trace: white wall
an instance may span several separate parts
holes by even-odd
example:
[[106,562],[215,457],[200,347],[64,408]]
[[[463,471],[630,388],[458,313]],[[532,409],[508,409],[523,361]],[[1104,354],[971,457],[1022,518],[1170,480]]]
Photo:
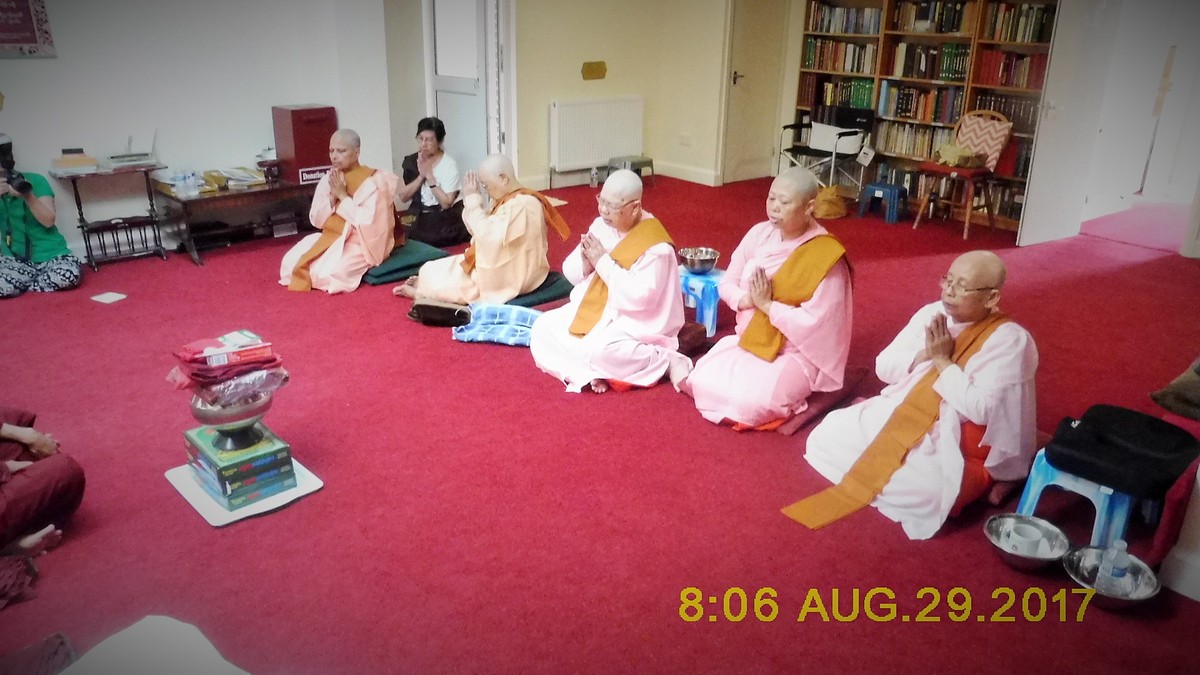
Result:
[[1200,25],[1200,6],[1192,0],[1174,0],[1174,8],[1164,31],[1164,43],[1177,46],[1171,77],[1170,89],[1166,96],[1143,193],[1145,200],[1191,203],[1200,175],[1200,43],[1195,38],[1195,31]]
[[[518,141],[517,156],[519,178],[530,187],[545,188],[549,177],[549,102],[636,94],[645,97],[644,148],[659,173],[711,185],[718,180],[718,122],[724,105],[722,96],[726,0],[516,0]],[[608,74],[604,80],[583,81],[580,71],[584,61],[606,61]],[[555,186],[586,180],[586,171],[578,176],[555,177]],[[690,146],[679,143],[680,135],[690,136]]]
[[[165,164],[200,170],[251,163],[261,149],[274,145],[271,106],[306,103],[334,105],[341,125],[355,128],[364,138],[363,163],[384,167],[392,166],[382,0],[206,0],[200,3],[175,0],[45,0],[58,57],[45,59],[0,59],[0,90],[5,94],[0,130],[12,136],[20,168],[44,174],[63,147],[80,147],[97,157],[123,150],[128,135],[136,134],[136,149],[148,149],[156,129],[158,158]],[[143,213],[147,205],[139,178],[121,175],[85,183],[87,217],[106,218]],[[57,194],[58,225],[76,250],[81,251],[70,185],[52,182]]]
[[386,45],[392,142],[393,170],[398,173],[403,157],[416,151],[415,139],[417,122],[426,115],[425,81],[423,19],[421,0],[385,0]]

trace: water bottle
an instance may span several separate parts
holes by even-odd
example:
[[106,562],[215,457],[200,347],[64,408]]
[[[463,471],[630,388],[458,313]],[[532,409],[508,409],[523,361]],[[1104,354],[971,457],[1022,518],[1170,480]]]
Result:
[[1118,597],[1128,597],[1132,595],[1133,587],[1133,580],[1129,570],[1130,566],[1130,560],[1127,550],[1127,543],[1123,540],[1117,540],[1103,552],[1095,583],[1096,590],[1106,595]]
[[590,172],[589,185],[590,187],[594,188],[598,187],[599,181],[599,174],[597,168],[593,167]]

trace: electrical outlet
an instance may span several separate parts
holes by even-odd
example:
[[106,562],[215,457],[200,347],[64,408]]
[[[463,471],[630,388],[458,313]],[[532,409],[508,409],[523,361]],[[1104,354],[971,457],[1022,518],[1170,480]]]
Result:
[[683,147],[691,147],[692,143],[692,139],[690,134],[679,134],[679,145]]

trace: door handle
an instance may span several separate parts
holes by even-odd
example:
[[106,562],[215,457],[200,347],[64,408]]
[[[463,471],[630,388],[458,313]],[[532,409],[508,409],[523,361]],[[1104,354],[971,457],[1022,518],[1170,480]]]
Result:
[[732,84],[737,85],[739,80],[746,77],[746,75],[742,74],[735,70],[732,75]]

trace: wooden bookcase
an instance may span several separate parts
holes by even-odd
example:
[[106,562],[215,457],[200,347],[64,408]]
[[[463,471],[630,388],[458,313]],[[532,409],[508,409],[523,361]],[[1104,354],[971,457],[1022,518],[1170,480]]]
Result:
[[[983,108],[1001,111],[1014,123],[1013,135],[997,166],[992,202],[999,205],[998,226],[1016,230],[1019,224],[1056,15],[1056,0],[1022,3],[991,0],[811,0],[807,6],[797,105],[797,121],[806,116],[819,122],[822,105],[847,105],[874,109],[877,118],[871,142],[878,155],[869,171],[879,179],[906,185],[914,196],[920,188],[916,163],[929,159],[939,145],[950,141],[954,124],[964,111]],[[986,220],[985,213],[972,216]]]

